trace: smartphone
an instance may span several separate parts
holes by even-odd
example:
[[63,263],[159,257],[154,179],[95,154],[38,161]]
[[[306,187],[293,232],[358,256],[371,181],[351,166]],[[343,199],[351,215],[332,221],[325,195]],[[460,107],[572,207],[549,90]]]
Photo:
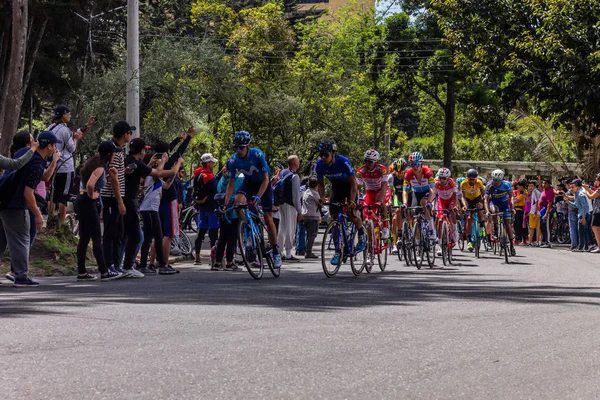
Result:
[[37,138],[39,134],[39,129],[35,129],[33,135],[34,140],[37,140]]
[[133,162],[129,164],[128,164],[126,168],[131,171],[135,170],[136,168],[137,170],[137,164]]

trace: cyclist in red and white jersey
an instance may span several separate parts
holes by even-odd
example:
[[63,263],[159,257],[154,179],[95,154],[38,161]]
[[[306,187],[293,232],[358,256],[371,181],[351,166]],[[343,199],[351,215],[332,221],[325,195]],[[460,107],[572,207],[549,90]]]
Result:
[[378,162],[380,158],[380,154],[375,150],[369,150],[365,152],[364,159],[365,164],[358,168],[356,175],[359,187],[364,184],[366,192],[364,199],[366,205],[374,206],[377,203],[381,203],[381,217],[383,221],[382,238],[387,239],[389,236],[389,225],[386,217],[387,213],[387,209],[386,204],[389,200],[390,193],[388,189],[388,171],[386,167]]
[[432,170],[428,167],[422,165],[423,155],[419,152],[412,152],[409,157],[409,163],[411,167],[405,172],[403,199],[403,204],[408,204],[408,194],[411,189],[419,205],[425,208],[425,215],[429,223],[430,236],[436,238],[432,215],[427,204],[432,205],[435,198],[435,194],[434,175]]
[[[450,231],[452,235],[452,240],[457,241],[455,226],[456,226],[456,213],[458,202],[458,187],[455,181],[451,177],[451,171],[446,168],[440,168],[437,174],[437,179],[435,182],[435,186],[437,197],[437,211],[438,209],[437,231],[439,236],[441,234],[443,210],[450,210],[451,212],[449,216],[450,224]],[[439,252],[441,256],[441,248]]]

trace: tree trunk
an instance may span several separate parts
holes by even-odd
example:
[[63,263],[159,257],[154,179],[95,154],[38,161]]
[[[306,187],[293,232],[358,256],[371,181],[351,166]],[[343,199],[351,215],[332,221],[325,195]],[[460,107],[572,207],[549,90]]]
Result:
[[19,120],[23,97],[23,81],[27,48],[28,20],[28,0],[14,0],[12,3],[12,39],[10,57],[6,88],[2,96],[5,101],[4,105],[0,111],[0,121],[3,121],[2,131],[2,137],[0,141],[0,154],[8,154],[10,145],[18,127]]
[[453,143],[454,128],[456,105],[456,92],[455,83],[450,80],[447,84],[447,96],[444,109],[445,115],[443,154],[443,166],[451,170]]

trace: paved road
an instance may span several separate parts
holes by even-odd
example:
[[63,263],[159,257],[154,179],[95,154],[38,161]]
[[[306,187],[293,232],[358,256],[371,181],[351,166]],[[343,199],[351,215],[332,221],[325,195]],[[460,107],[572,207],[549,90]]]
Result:
[[594,254],[520,248],[516,264],[506,265],[492,255],[477,262],[469,255],[460,256],[460,267],[416,271],[393,260],[387,272],[353,277],[348,266],[334,279],[325,278],[318,263],[287,265],[278,280],[266,275],[262,281],[253,281],[246,272],[209,272],[206,267],[183,266],[181,275],[102,283],[77,284],[72,278],[41,278],[42,286],[33,290],[17,290],[4,283],[0,287],[0,370],[0,392],[3,398],[52,399],[137,399],[160,398],[218,399],[299,398],[309,399],[450,398],[597,398],[600,394],[600,284],[600,257]]

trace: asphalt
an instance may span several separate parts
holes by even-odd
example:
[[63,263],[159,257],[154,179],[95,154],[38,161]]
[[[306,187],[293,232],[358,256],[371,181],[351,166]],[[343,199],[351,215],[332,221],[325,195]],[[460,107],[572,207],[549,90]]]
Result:
[[42,278],[39,289],[15,289],[5,280],[0,287],[0,371],[0,394],[5,399],[273,399],[361,399],[554,398],[558,399],[597,398],[600,394],[600,333],[600,255],[556,249],[517,248],[519,255],[510,266],[490,253],[476,261],[471,253],[457,255],[458,266],[417,270],[391,258],[387,271],[354,277],[346,264],[335,279],[325,278],[318,261],[284,265],[280,279],[271,277],[267,270],[263,279],[255,282],[247,272],[211,272],[206,265],[179,264],[179,275],[147,277],[143,279],[79,284],[72,278]]

